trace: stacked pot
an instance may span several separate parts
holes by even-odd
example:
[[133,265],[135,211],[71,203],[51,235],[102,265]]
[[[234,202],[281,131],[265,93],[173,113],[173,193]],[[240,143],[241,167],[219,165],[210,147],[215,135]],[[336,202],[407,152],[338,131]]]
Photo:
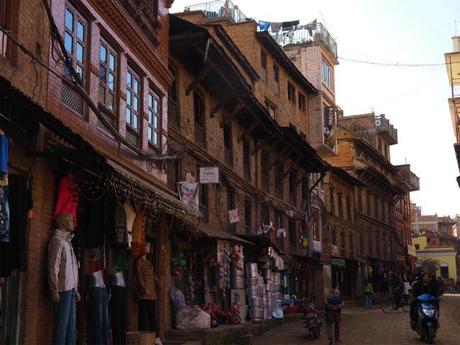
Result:
[[263,298],[264,294],[264,290],[263,277],[260,276],[258,270],[257,263],[248,263],[246,266],[246,291],[250,309],[249,310],[249,315],[252,320],[260,320],[264,319],[264,302]]

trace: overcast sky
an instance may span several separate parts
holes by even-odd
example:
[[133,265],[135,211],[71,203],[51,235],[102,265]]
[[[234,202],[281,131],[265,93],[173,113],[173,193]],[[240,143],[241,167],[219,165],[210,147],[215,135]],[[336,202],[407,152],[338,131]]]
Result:
[[[415,67],[395,67],[353,62],[346,59],[353,59],[375,62],[410,64],[431,64],[444,62],[444,53],[453,51],[451,37],[455,35],[455,23],[457,19],[457,32],[460,36],[460,1],[452,0],[294,0],[275,1],[271,0],[233,0],[246,16],[265,21],[283,21],[298,20],[305,24],[315,19],[323,23],[337,42],[340,65],[335,67],[336,94],[337,104],[349,115],[373,111],[377,114],[384,113],[398,130],[399,143],[391,148],[392,164],[410,163],[412,170],[420,177],[421,191],[411,193],[412,200],[422,207],[423,213],[454,214],[460,213],[460,190],[455,179],[459,174],[453,148],[455,139],[447,100],[450,94],[445,66]],[[172,12],[182,11],[185,5],[202,3],[202,0],[175,0]]]

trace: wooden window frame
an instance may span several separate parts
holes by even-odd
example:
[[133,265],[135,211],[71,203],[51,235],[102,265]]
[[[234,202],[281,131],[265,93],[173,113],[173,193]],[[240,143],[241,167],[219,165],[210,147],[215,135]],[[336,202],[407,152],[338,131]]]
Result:
[[[142,86],[142,79],[138,73],[134,72],[134,68],[128,67],[126,77],[126,102],[125,117],[126,125],[127,129],[133,132],[137,135],[141,134],[142,120],[142,113],[143,101],[142,97],[143,93]],[[135,94],[134,89],[134,81],[137,81],[138,85],[138,90]],[[133,102],[135,99],[137,95],[137,109],[135,109]],[[134,118],[137,118],[137,129],[134,125]],[[130,112],[130,119],[128,122],[127,113],[128,109]],[[129,75],[131,79],[131,83],[128,82]]]
[[270,154],[267,150],[262,150],[261,155],[261,175],[262,189],[269,193],[270,190]]
[[280,81],[279,68],[278,66],[274,64],[273,67],[273,77],[274,91],[276,95],[279,95],[280,93]]
[[297,206],[298,199],[297,196],[298,196],[297,189],[297,174],[298,176],[297,170],[292,170],[289,174],[289,188],[290,202],[295,206]]
[[[206,123],[205,98],[203,94],[195,90],[193,93],[193,116],[195,136],[195,142],[202,147],[206,147]],[[202,119],[202,125],[197,120],[199,115]],[[197,101],[199,101],[199,110],[197,107]]]
[[[160,149],[161,145],[161,133],[162,113],[161,98],[155,91],[150,88],[148,93],[147,110],[147,138],[149,145],[156,149]],[[157,143],[154,139],[156,133]],[[155,117],[157,119],[155,127]],[[157,107],[154,106],[156,101]]]
[[243,150],[243,163],[244,177],[250,181],[251,179],[251,143],[250,139],[246,137],[247,138],[243,138],[243,144],[242,142]]
[[265,81],[267,78],[267,69],[268,65],[267,60],[268,62],[267,55],[264,51],[261,51],[261,61],[260,59],[261,67],[261,79]]
[[288,99],[291,103],[296,104],[296,89],[294,85],[289,81],[287,83],[287,89]]
[[305,95],[300,92],[298,92],[298,107],[300,111],[305,112],[306,110],[306,99]]
[[[72,38],[72,51],[70,52],[66,49],[68,55],[72,62],[73,67],[79,75],[83,84],[86,85],[87,66],[88,46],[89,27],[88,20],[73,6],[68,2],[65,3],[64,21],[64,35],[63,33],[64,46],[66,46],[66,34]],[[82,56],[82,61],[77,60],[77,47],[78,43],[83,49]],[[72,28],[67,27],[67,12],[72,13]],[[79,22],[83,27],[83,38],[79,37],[78,30],[78,26]],[[64,74],[69,75],[70,73],[64,64]]]
[[244,219],[245,229],[246,234],[252,234],[252,203],[250,199],[245,199],[244,202],[244,214],[245,220]]
[[231,166],[233,166],[233,148],[232,127],[231,123],[227,122],[223,122],[223,134],[224,148],[225,162]]
[[[118,106],[117,98],[118,92],[118,64],[119,56],[116,50],[105,40],[101,38],[100,42],[99,51],[99,81],[98,102],[100,106],[102,106],[105,111],[111,114],[116,114]],[[113,103],[113,107],[111,110],[107,103],[108,95],[112,95]],[[113,90],[110,90],[109,85],[108,79],[110,74],[113,74]],[[106,61],[101,61],[101,50],[103,46],[106,51],[106,55],[105,57]],[[101,69],[102,67],[106,69],[106,73],[104,79],[101,78]],[[114,63],[113,68],[111,67],[110,58],[112,55],[114,58]],[[101,90],[103,90],[103,99],[101,102]]]

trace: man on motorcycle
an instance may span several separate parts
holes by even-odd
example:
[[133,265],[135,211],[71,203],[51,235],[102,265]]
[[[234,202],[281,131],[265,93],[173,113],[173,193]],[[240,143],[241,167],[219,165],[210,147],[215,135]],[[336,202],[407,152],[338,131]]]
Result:
[[415,281],[412,286],[412,301],[410,307],[410,313],[411,327],[415,330],[417,319],[417,299],[420,295],[425,294],[431,294],[429,295],[439,296],[439,288],[436,282],[428,272],[422,272],[419,280]]

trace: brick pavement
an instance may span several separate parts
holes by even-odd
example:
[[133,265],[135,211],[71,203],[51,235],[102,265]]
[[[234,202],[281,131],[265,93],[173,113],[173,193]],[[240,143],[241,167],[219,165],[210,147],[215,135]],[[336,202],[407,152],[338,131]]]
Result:
[[[345,309],[343,314],[342,325],[343,343],[340,345],[418,345],[423,344],[414,331],[412,331],[409,325],[409,317],[408,313],[398,312],[384,314],[377,305],[373,310],[368,311],[360,308]],[[325,334],[325,328],[321,328],[322,334],[320,340],[307,340],[305,331],[301,321],[294,321],[283,325],[274,329],[255,339],[254,345],[318,345],[328,344]],[[460,316],[460,296],[444,296],[441,305],[441,325],[434,343],[440,345],[460,345],[460,320],[453,319]]]

